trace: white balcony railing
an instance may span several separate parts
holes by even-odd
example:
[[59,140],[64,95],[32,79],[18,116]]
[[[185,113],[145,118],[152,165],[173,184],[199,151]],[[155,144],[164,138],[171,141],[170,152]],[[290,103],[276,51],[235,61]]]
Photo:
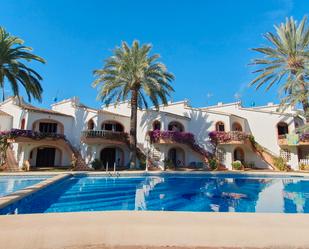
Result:
[[309,159],[300,159],[299,161],[299,165],[309,165]]

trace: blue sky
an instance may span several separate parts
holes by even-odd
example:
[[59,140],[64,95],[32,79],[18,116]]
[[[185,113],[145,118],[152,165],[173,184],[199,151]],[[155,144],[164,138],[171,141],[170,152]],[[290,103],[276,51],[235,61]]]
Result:
[[256,91],[247,87],[253,77],[251,73],[252,69],[248,65],[251,59],[258,55],[249,49],[267,44],[261,35],[268,31],[273,31],[273,25],[284,21],[285,17],[291,15],[299,20],[309,11],[309,2],[305,0],[229,0],[213,1],[209,0],[193,1],[168,0],[144,1],[123,0],[113,1],[94,0],[90,1],[68,0],[56,0],[50,1],[28,0],[21,1],[1,0],[0,4],[1,8],[0,25],[5,27],[7,31],[25,40],[25,44],[34,48],[34,52],[47,60],[47,65],[31,64],[45,77],[42,83],[44,91],[42,107],[53,103],[53,98],[57,96],[59,100],[73,96],[80,96],[82,102],[97,108],[102,104],[96,100],[97,91],[90,86],[93,79],[92,71],[103,66],[103,59],[111,55],[111,50],[123,40],[131,43],[134,39],[153,44],[153,52],[161,54],[162,60],[175,75],[176,79],[173,85],[176,91],[173,95],[173,101],[189,99],[193,106],[203,106],[216,103],[220,101],[227,102],[235,101],[235,94],[238,94],[245,105],[250,105],[253,101],[257,104],[264,104],[270,101],[279,102],[275,87],[265,94],[264,90]]

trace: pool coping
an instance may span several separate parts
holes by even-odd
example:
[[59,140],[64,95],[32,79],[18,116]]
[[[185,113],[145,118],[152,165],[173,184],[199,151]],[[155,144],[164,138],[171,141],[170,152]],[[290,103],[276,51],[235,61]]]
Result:
[[157,248],[171,246],[186,248],[206,247],[217,248],[305,248],[309,248],[309,238],[308,233],[309,215],[299,214],[232,213],[178,212],[146,211],[111,211],[107,212],[87,212],[36,214],[9,216],[0,216],[0,222],[3,226],[0,235],[0,244],[7,249],[32,248],[30,249],[91,248],[117,248],[117,246],[127,246],[145,248],[152,246]]
[[[67,177],[71,176],[72,175],[67,173],[65,174],[58,174],[52,177],[42,181],[38,183],[27,187],[2,197],[0,197],[0,209],[4,208],[11,204],[15,203],[22,199],[35,193],[38,191],[43,189]],[[26,176],[30,176],[29,174]]]

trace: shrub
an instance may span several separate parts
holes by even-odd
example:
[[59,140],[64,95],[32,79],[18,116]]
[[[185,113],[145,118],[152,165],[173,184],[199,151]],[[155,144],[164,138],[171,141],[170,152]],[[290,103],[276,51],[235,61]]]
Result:
[[164,170],[169,169],[175,169],[175,167],[172,161],[173,160],[167,159],[165,159],[164,162]]
[[209,159],[209,167],[212,171],[213,170],[217,169],[218,165],[217,160],[213,159]]
[[273,161],[275,167],[281,171],[285,171],[289,169],[289,168],[285,160],[281,157],[276,157],[278,158],[274,158]]
[[249,163],[244,163],[244,165],[242,165],[246,168],[253,169],[255,168],[255,163],[253,162],[247,162]]
[[91,163],[92,168],[96,170],[100,170],[102,167],[102,162],[98,159],[94,159]]
[[299,166],[299,170],[309,170],[309,165],[304,164],[306,163],[301,163]]
[[232,168],[235,170],[240,170],[244,167],[243,166],[241,162],[242,161],[235,161],[233,162],[232,163]]

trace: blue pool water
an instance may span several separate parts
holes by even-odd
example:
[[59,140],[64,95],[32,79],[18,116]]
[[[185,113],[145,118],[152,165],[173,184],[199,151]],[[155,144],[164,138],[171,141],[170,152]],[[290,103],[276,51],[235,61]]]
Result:
[[1,214],[18,213],[39,213],[62,212],[127,210],[147,210],[180,211],[221,212],[265,212],[288,213],[309,213],[309,179],[296,177],[246,177],[234,175],[220,176],[211,176],[207,175],[193,176],[165,175],[161,176],[123,177],[116,178],[97,176],[81,176],[71,176],[47,188],[0,211]]
[[25,188],[38,183],[43,180],[47,179],[50,176],[0,176],[0,197],[5,196],[12,193],[24,188]]

